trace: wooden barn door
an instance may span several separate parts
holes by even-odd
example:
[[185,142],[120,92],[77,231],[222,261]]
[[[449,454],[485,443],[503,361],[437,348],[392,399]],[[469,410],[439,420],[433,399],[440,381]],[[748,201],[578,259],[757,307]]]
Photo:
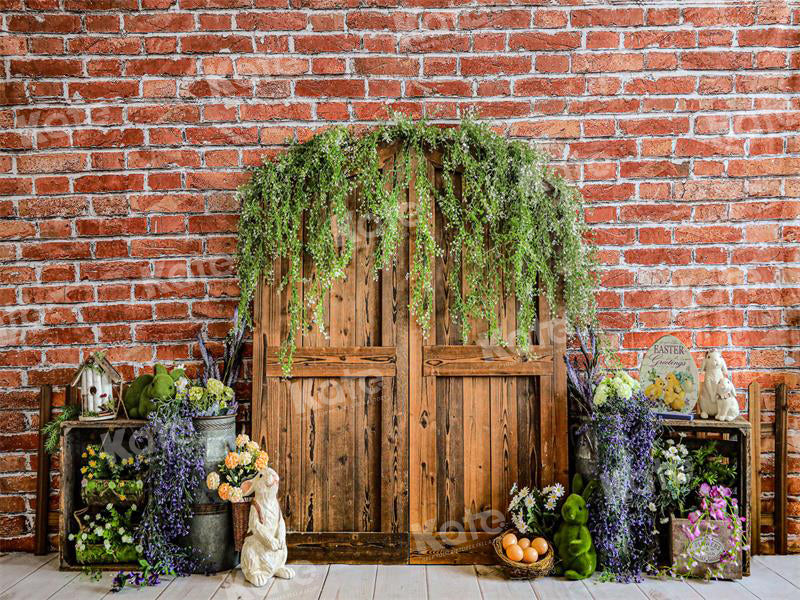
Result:
[[[287,294],[262,284],[255,301],[253,435],[267,447],[281,479],[280,499],[287,525],[290,556],[296,560],[323,562],[402,562],[453,563],[492,562],[490,540],[506,508],[511,484],[566,482],[568,469],[563,327],[545,318],[533,338],[536,357],[527,361],[510,349],[487,345],[484,323],[476,323],[466,345],[449,317],[454,302],[446,283],[450,268],[447,231],[438,212],[434,215],[437,243],[446,250],[434,268],[435,315],[428,340],[409,313],[409,263],[414,251],[416,198],[413,180],[407,191],[409,232],[400,246],[396,266],[374,278],[370,262],[376,238],[369,222],[355,216],[356,197],[351,198],[356,250],[344,280],[338,282],[325,300],[327,338],[314,329],[303,336],[295,354],[291,379],[283,379],[277,357],[278,347],[288,331]],[[514,340],[516,303],[509,299],[499,314],[506,339]],[[425,166],[440,186],[441,172],[434,155]],[[311,264],[305,261],[304,277],[311,274]],[[542,300],[539,311],[546,316],[549,311]],[[280,275],[287,265],[276,265]]]
[[[253,435],[268,448],[272,465],[281,477],[280,500],[287,526],[289,551],[293,559],[321,562],[407,562],[408,550],[408,409],[408,254],[402,250],[394,267],[374,276],[371,263],[376,240],[374,225],[356,216],[356,196],[349,198],[355,252],[343,280],[338,281],[324,300],[327,337],[316,328],[302,336],[294,355],[291,379],[283,378],[277,352],[288,331],[287,292],[278,295],[273,287],[262,285],[255,301]],[[303,278],[311,276],[313,267],[307,257],[303,266]],[[284,263],[276,268],[276,282],[287,267]]]
[[[453,264],[449,254],[451,240],[439,209],[435,209],[434,222],[437,245],[444,250],[434,266],[434,318],[429,339],[425,340],[415,322],[410,323],[410,501],[411,546],[410,563],[496,563],[490,541],[501,529],[513,482],[525,486],[568,481],[567,417],[563,319],[550,320],[546,300],[541,299],[537,308],[542,318],[531,339],[533,356],[525,359],[515,351],[516,325],[516,301],[510,297],[499,310],[498,317],[506,347],[488,343],[486,322],[471,322],[467,343],[450,315],[455,302],[447,283]],[[427,168],[437,187],[442,185],[442,171],[433,155]],[[453,183],[457,192],[462,188],[459,175]]]

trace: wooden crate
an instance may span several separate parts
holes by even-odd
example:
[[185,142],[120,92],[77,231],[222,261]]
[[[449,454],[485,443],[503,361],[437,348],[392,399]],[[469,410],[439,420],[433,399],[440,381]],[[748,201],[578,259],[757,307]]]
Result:
[[[746,530],[747,546],[751,544],[752,531],[751,526],[751,423],[741,417],[733,421],[718,421],[714,419],[697,419],[690,421],[678,419],[664,419],[664,426],[673,432],[686,434],[686,440],[701,442],[716,440],[721,453],[727,456],[736,463],[737,471],[737,497],[742,514],[746,520]],[[742,570],[744,575],[750,575],[750,551],[744,551],[742,559]]]
[[[62,424],[60,477],[61,482],[59,529],[59,544],[60,566],[61,570],[81,570],[88,565],[77,564],[73,545],[68,539],[69,533],[77,533],[77,525],[74,519],[74,512],[83,507],[80,492],[81,477],[80,470],[82,458],[81,453],[87,444],[102,444],[105,436],[109,435],[113,447],[122,446],[126,451],[129,447],[127,442],[132,431],[143,426],[147,421],[126,419],[106,421],[66,421]],[[106,564],[91,567],[101,570],[114,570],[138,568],[138,565]]]

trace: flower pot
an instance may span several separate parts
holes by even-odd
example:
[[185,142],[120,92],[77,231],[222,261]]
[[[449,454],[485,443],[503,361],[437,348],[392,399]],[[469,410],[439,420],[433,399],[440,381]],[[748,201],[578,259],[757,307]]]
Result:
[[236,564],[236,554],[233,541],[232,513],[229,503],[193,504],[193,515],[191,520],[189,533],[181,542],[187,546],[191,547],[196,557],[200,559],[199,563],[195,572],[201,574],[208,572],[214,573],[234,568]]
[[724,520],[703,522],[699,535],[691,539],[687,532],[691,525],[689,520],[672,516],[670,520],[670,552],[673,568],[677,575],[686,577],[707,578],[712,572],[717,579],[742,579],[742,554],[739,550],[731,559],[726,556],[732,534]]
[[242,501],[240,502],[232,502],[231,505],[233,525],[233,541],[236,552],[241,552],[244,540],[247,535],[249,526],[249,516],[251,504],[249,501]]
[[590,422],[588,418],[584,417],[577,417],[575,425],[572,429],[572,443],[575,471],[580,474],[586,480],[590,480],[596,478],[598,465],[597,449],[597,443],[594,435],[590,427]]
[[[216,492],[207,488],[205,477],[193,494],[193,514],[189,532],[184,541],[201,557],[207,561],[199,569],[217,572],[234,568],[236,560],[232,537],[231,509],[228,503],[221,500]],[[196,417],[192,420],[203,452],[205,475],[215,470],[225,456],[235,445],[235,414],[211,417]]]
[[[220,462],[224,461],[226,454],[235,447],[236,432],[235,427],[235,415],[225,415],[210,417],[196,417],[192,419],[204,456],[204,462],[205,476],[216,469]],[[223,502],[214,490],[208,490],[204,479],[194,493],[194,504],[219,504]]]
[[143,480],[116,480],[94,479],[83,481],[81,487],[81,499],[89,506],[105,506],[108,502],[116,505],[142,504],[145,496]]

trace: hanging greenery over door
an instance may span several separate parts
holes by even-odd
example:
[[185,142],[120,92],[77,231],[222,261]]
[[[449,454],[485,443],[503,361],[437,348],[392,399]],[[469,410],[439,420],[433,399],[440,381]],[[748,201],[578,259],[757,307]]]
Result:
[[[451,251],[454,268],[449,284],[456,299],[454,314],[465,340],[469,334],[469,319],[483,319],[489,324],[489,335],[502,345],[496,311],[505,294],[515,294],[518,304],[516,345],[524,353],[536,318],[537,295],[546,294],[551,307],[556,306],[557,294],[563,294],[567,318],[575,327],[593,322],[595,311],[592,247],[584,241],[587,233],[580,193],[547,166],[547,157],[526,143],[504,139],[484,125],[465,119],[459,127],[443,128],[401,118],[362,135],[343,127],[331,128],[255,169],[251,181],[241,188],[242,214],[239,227],[238,264],[241,292],[239,316],[250,321],[250,304],[261,275],[271,281],[275,259],[287,259],[288,267],[279,284],[288,287],[290,326],[280,357],[285,373],[289,374],[298,332],[313,325],[324,329],[323,298],[334,280],[341,278],[354,253],[346,198],[357,191],[359,212],[376,225],[378,241],[373,267],[376,273],[392,265],[410,218],[415,219],[414,257],[410,268],[412,281],[410,309],[425,334],[430,330],[433,301],[432,271],[435,257],[442,253],[433,236],[433,202],[439,206],[452,238]],[[443,168],[442,187],[436,190],[427,172],[425,152],[440,152]],[[385,169],[380,162],[379,147],[395,145],[398,158]],[[408,215],[404,189],[414,184],[417,198],[416,215]],[[315,270],[310,280],[302,280],[303,253],[307,253]],[[453,173],[461,172],[462,188],[459,195],[453,184]]]

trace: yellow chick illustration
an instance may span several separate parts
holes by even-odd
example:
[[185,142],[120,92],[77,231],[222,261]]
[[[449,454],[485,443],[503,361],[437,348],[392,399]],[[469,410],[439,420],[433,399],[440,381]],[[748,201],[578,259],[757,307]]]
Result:
[[682,410],[685,405],[685,392],[677,378],[675,376],[674,372],[670,372],[667,376],[667,385],[664,396],[664,400],[665,404],[674,410]]
[[664,392],[665,382],[661,377],[656,377],[654,381],[645,389],[645,394],[651,401],[660,400]]

